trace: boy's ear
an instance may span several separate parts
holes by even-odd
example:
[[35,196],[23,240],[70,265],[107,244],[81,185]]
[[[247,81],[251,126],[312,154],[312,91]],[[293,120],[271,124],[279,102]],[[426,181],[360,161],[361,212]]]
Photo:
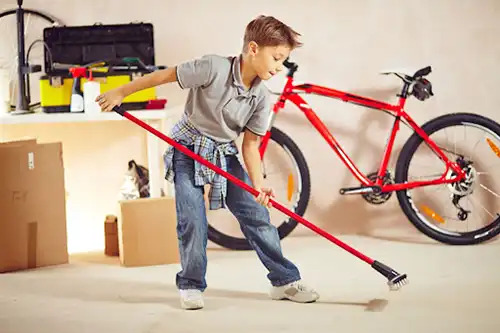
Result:
[[254,41],[250,41],[248,47],[248,51],[250,55],[256,55],[258,51],[258,44]]

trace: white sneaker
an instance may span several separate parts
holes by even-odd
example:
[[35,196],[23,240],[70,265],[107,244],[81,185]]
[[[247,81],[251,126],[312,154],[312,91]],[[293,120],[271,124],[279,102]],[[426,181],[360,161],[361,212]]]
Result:
[[299,280],[283,286],[277,287],[272,286],[271,290],[270,295],[273,300],[280,300],[287,299],[295,302],[302,303],[307,303],[314,302],[319,299],[319,295],[316,291],[312,289],[307,287],[301,280]]
[[200,290],[194,289],[182,289],[178,291],[180,291],[181,301],[181,308],[191,310],[200,309],[204,307],[204,304],[202,294]]

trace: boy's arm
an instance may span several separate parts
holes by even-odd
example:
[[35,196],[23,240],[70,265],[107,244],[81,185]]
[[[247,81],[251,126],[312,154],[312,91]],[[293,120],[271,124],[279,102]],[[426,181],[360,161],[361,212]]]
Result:
[[245,130],[242,145],[242,154],[249,176],[254,188],[262,192],[256,199],[259,203],[268,206],[269,197],[274,197],[274,193],[272,189],[265,187],[264,180],[262,173],[260,152],[259,150],[261,138],[266,133],[271,110],[270,98],[267,94],[259,103],[256,110],[250,119]]
[[96,99],[103,112],[111,112],[114,106],[121,104],[126,97],[136,92],[168,83],[174,82],[178,82],[181,88],[193,88],[202,86],[208,84],[212,78],[213,73],[212,68],[212,57],[205,56],[198,59],[191,60],[166,69],[153,72],[136,79],[126,84],[99,95]]
[[176,67],[171,67],[166,69],[161,70],[145,75],[130,82],[120,87],[119,88],[124,96],[127,96],[139,91],[147,89],[164,84],[173,82],[177,81],[177,72]]
[[242,145],[243,157],[249,176],[254,188],[261,192],[255,199],[256,201],[265,206],[270,207],[269,198],[275,197],[274,190],[271,188],[264,187],[264,181],[261,166],[261,161],[259,149],[260,143],[260,136],[254,133],[250,130],[246,128]]
[[254,188],[258,190],[264,187],[264,181],[261,168],[261,161],[259,149],[260,143],[260,136],[247,129],[244,134],[242,145],[242,154],[249,176]]
[[148,74],[140,78],[136,79],[121,87],[126,96],[136,92],[168,83],[174,82],[178,82],[181,88],[195,88],[207,84],[212,73],[212,58],[209,56],[205,56],[198,59],[191,60],[169,68]]

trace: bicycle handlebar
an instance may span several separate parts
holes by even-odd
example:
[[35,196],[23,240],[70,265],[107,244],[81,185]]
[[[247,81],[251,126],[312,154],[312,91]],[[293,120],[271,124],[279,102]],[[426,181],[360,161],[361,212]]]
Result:
[[296,63],[292,62],[289,61],[289,58],[288,58],[284,61],[283,65],[289,70],[288,75],[289,76],[293,76],[296,71],[297,71],[298,67],[298,65]]

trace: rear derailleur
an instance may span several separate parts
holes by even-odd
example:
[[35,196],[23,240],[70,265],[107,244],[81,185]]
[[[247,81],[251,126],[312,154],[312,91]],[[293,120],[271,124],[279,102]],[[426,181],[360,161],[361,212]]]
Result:
[[[448,186],[452,194],[452,202],[454,206],[458,209],[457,216],[460,221],[465,221],[471,211],[463,208],[460,204],[460,200],[465,197],[466,197],[474,192],[475,182],[477,177],[477,173],[474,167],[472,166],[473,162],[465,160],[462,155],[456,160],[465,173],[465,178],[457,182],[449,184]],[[448,177],[451,178],[456,176],[455,172],[451,171]]]
[[469,210],[464,209],[460,204],[459,202],[461,198],[465,197],[465,196],[454,194],[453,197],[452,202],[453,204],[458,210],[457,216],[460,221],[464,221],[468,218],[468,214],[472,212]]

